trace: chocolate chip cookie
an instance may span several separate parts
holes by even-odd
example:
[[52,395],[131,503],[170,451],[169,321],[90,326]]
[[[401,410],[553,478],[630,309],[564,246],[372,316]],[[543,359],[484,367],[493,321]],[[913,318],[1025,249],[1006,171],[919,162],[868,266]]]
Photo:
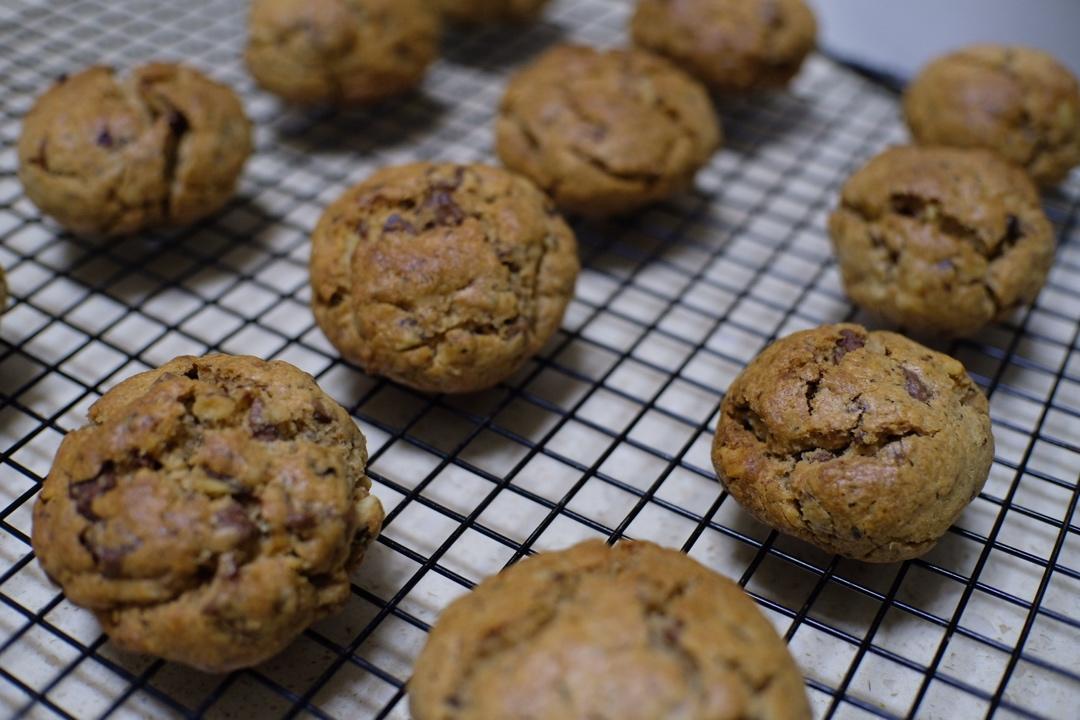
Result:
[[306,626],[343,606],[350,594],[350,575],[379,531],[384,512],[365,475],[366,441],[347,412],[319,389],[311,376],[286,363],[217,355],[203,358],[183,357],[124,381],[102,397],[89,411],[91,424],[65,436],[35,506],[32,539],[40,563],[73,603],[91,609],[115,644],[127,650],[152,654],[213,673],[257,664],[285,648]]
[[527,175],[551,195],[559,206],[584,215],[599,216],[628,212],[688,188],[698,170],[704,166],[720,143],[720,127],[705,88],[666,60],[640,50],[601,51],[586,47],[563,45],[549,51],[511,79],[500,108],[496,129],[497,152],[507,167]]
[[799,670],[774,628],[739,586],[679,552],[646,542],[625,541],[613,548],[599,541],[587,541],[564,551],[547,553],[523,561],[484,582],[444,610],[418,659],[408,688],[414,720],[551,720],[592,719],[649,720],[726,718],[799,719],[812,717]]
[[899,147],[880,154],[852,176],[842,189],[840,207],[830,216],[829,227],[848,296],[860,306],[912,331],[948,335],[969,335],[1035,298],[1044,283],[1054,257],[1053,229],[1041,206],[1038,191],[1023,171],[987,151],[929,147]]
[[925,144],[986,148],[1027,169],[1038,184],[1046,186],[1061,182],[1080,161],[1080,84],[1067,68],[1042,51],[1018,46],[978,45],[952,52],[932,62],[915,78],[905,92],[903,107],[908,126],[916,141]]
[[574,234],[532,182],[500,169],[486,166],[421,163],[383,169],[349,191],[327,209],[312,236],[311,277],[315,318],[331,343],[347,358],[368,371],[424,391],[458,393],[489,388],[513,373],[547,341],[558,328],[573,291],[579,267]]
[[439,12],[431,0],[253,0],[250,7],[248,44],[245,53],[246,65],[260,86],[290,102],[305,104],[368,104],[409,91],[420,85],[428,67],[437,55],[439,38]]
[[232,195],[252,146],[251,127],[239,100],[230,88],[212,81],[194,69],[175,64],[153,63],[136,68],[127,78],[118,77],[112,68],[98,66],[59,80],[37,100],[24,120],[18,145],[19,177],[31,202],[66,228],[80,234],[108,236],[127,234],[155,227],[188,225],[220,209]]
[[503,23],[526,23],[539,17],[549,0],[436,0],[445,18],[455,23],[472,24]]
[[760,521],[830,552],[869,562],[892,562],[919,556],[932,548],[984,485],[993,459],[994,444],[986,399],[958,361],[892,332],[869,332],[859,325],[843,324],[796,332],[767,347],[732,384],[725,397],[713,447],[713,461],[719,477],[732,496]]
[[631,25],[632,38],[636,44],[670,58],[719,93],[737,93],[783,87],[796,75],[816,43],[816,20],[803,0],[639,0]]

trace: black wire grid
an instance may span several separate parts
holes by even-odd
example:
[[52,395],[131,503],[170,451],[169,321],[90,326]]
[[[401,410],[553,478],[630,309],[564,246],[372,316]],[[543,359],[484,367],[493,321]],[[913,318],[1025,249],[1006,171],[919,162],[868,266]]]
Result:
[[[823,226],[839,186],[852,170],[885,145],[903,140],[895,96],[821,58],[812,59],[790,93],[722,107],[728,140],[692,192],[633,219],[577,225],[585,268],[562,331],[536,360],[495,390],[464,398],[427,396],[369,377],[339,359],[312,323],[306,268],[308,234],[326,203],[378,166],[410,159],[491,160],[491,119],[507,72],[552,42],[571,38],[602,45],[622,44],[630,4],[613,0],[556,1],[546,22],[526,30],[452,33],[423,93],[370,111],[320,115],[287,110],[255,89],[239,63],[246,3],[235,0],[62,2],[5,0],[0,6],[0,259],[15,296],[0,326],[0,708],[17,717],[408,717],[404,683],[438,610],[478,580],[529,553],[562,547],[589,536],[646,538],[679,548],[742,583],[787,639],[804,672],[817,717],[1074,717],[1080,702],[1080,527],[1077,510],[1080,463],[1080,175],[1046,199],[1061,242],[1054,271],[1037,304],[973,339],[948,346],[991,396],[998,455],[985,490],[936,549],[919,560],[879,567],[840,560],[772,532],[746,516],[715,482],[708,452],[718,404],[730,380],[766,343],[795,329],[858,317],[843,297]],[[355,577],[346,611],[313,627],[277,660],[227,676],[209,676],[114,649],[87,613],[69,604],[34,563],[29,540],[32,503],[64,431],[82,424],[87,407],[118,380],[181,354],[214,351],[286,359],[308,371],[353,412],[368,436],[375,490],[389,511],[384,533]],[[187,230],[103,244],[63,234],[21,196],[14,149],[23,113],[53,77],[99,61],[125,67],[150,58],[186,59],[239,90],[258,126],[257,147],[238,197],[218,216]]]

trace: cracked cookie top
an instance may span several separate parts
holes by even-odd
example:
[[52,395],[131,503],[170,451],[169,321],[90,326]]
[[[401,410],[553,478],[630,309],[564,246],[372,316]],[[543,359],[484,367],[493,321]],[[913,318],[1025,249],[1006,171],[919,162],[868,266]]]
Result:
[[932,62],[914,79],[905,92],[903,107],[909,129],[917,142],[962,147],[981,147],[998,153],[1015,164],[1025,167],[1037,183],[1047,186],[1061,182],[1071,169],[1080,163],[1080,84],[1067,68],[1042,51],[1018,46],[976,45],[946,55]]
[[436,0],[445,18],[454,22],[471,24],[490,23],[522,23],[537,19],[550,0]]
[[785,86],[798,72],[806,56],[814,49],[816,40],[816,22],[813,14],[803,0],[639,0],[631,25],[632,38],[636,44],[670,58],[717,92],[738,93]]
[[65,436],[34,508],[33,546],[44,569],[62,588],[70,601],[93,611],[112,640],[125,649],[156,655],[215,673],[253,665],[280,651],[309,624],[342,606],[350,594],[349,575],[381,528],[383,512],[365,474],[366,441],[348,413],[318,388],[311,376],[286,363],[219,355],[202,358],[180,357],[155,370],[133,376],[106,393],[89,411],[91,424]]
[[982,488],[992,463],[994,447],[987,400],[958,361],[892,332],[870,332],[858,325],[840,324],[798,332],[776,341],[762,352],[732,384],[725,396],[713,448],[713,461],[720,479],[734,498],[761,521],[833,553],[871,562],[888,562],[915,557],[929,550]]
[[572,295],[579,267],[574,235],[544,195],[528,180],[492,166],[421,163],[383,169],[347,192],[327,209],[312,236],[311,276],[314,314],[322,330],[341,353],[367,370],[427,392],[468,392],[491,387],[514,372],[554,334]]
[[428,67],[437,55],[440,24],[438,10],[430,0],[253,0],[250,7],[248,43],[244,55],[247,67],[261,87],[291,102],[306,104],[320,103],[353,104],[371,103],[409,91],[421,83]]
[[720,143],[720,126],[704,87],[663,58],[638,50],[601,51],[582,46],[562,45],[547,52],[510,80],[496,123],[497,152],[505,165],[533,179],[561,206],[584,215],[601,216],[630,211],[688,188]]
[[840,205],[830,218],[829,226],[847,293],[856,304],[912,331],[952,335],[969,335],[1035,298],[1045,281],[1054,256],[1053,229],[1041,206],[1038,192],[1024,172],[985,150],[933,147],[895,147],[882,153],[853,175],[842,188]]
[[127,78],[118,77],[112,68],[97,66],[61,79],[35,102],[25,119],[18,145],[19,176],[29,198],[45,213],[73,232],[113,237],[157,226],[189,224],[221,208],[232,194],[252,146],[251,127],[239,100],[230,88],[212,81],[194,69],[175,64],[153,63],[136,68]]
[[441,614],[417,662],[409,687],[412,714],[418,720],[538,720],[595,719],[648,720],[725,718],[796,719],[811,717],[799,670],[777,632],[738,585],[679,552],[646,542],[625,541],[613,548],[596,539],[562,551],[530,557],[479,584],[472,592],[452,604]]

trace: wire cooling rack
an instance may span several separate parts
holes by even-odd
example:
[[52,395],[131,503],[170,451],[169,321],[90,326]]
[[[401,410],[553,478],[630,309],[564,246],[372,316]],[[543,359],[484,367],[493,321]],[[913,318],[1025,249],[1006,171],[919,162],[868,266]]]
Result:
[[[522,556],[595,536],[647,538],[679,548],[742,583],[791,644],[818,717],[1074,717],[1080,702],[1080,540],[1076,489],[1080,468],[1080,175],[1046,199],[1061,242],[1054,271],[1037,304],[970,340],[948,346],[990,395],[998,455],[985,490],[935,550],[920,560],[879,567],[841,560],[769,531],[743,513],[715,482],[708,451],[719,401],[732,378],[768,341],[799,328],[859,317],[843,298],[823,227],[840,183],[854,168],[886,144],[904,140],[894,95],[820,57],[812,59],[790,93],[722,107],[728,142],[700,178],[697,190],[629,220],[577,225],[585,267],[563,330],[534,362],[493,391],[462,398],[426,396],[367,376],[337,359],[308,312],[307,237],[323,206],[379,165],[412,159],[491,160],[491,119],[507,72],[551,43],[569,38],[606,46],[623,43],[629,2],[566,0],[553,4],[546,22],[524,30],[451,33],[422,94],[367,111],[320,115],[288,110],[255,89],[239,64],[246,4],[237,0],[98,0],[91,2],[4,0],[0,4],[0,257],[15,296],[0,324],[0,695],[3,713],[31,717],[408,717],[404,683],[437,612],[474,583]],[[44,578],[29,547],[32,502],[64,432],[83,423],[87,406],[116,382],[180,353],[252,353],[299,364],[354,413],[369,439],[376,492],[389,510],[385,531],[354,579],[354,593],[345,611],[307,631],[284,655],[252,670],[216,677],[119,651]],[[23,113],[53,77],[97,61],[127,67],[149,58],[185,59],[240,90],[257,127],[257,148],[238,196],[219,216],[179,232],[95,244],[61,232],[20,195],[14,147]]]

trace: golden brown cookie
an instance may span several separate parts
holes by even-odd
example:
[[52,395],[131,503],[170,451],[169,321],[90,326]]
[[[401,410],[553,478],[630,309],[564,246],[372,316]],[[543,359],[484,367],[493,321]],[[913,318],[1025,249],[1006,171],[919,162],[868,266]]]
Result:
[[803,0],[639,0],[631,25],[633,41],[640,46],[666,56],[697,77],[713,90],[724,93],[742,93],[755,90],[783,87],[797,74],[804,60],[816,45],[816,20]]
[[705,89],[666,60],[639,50],[600,51],[582,46],[563,45],[552,49],[511,79],[501,105],[496,127],[497,154],[508,167],[533,179],[562,207],[585,215],[600,216],[628,212],[690,187],[696,172],[706,163],[720,142],[720,127]]
[[523,23],[538,19],[549,0],[436,0],[445,18],[455,23],[474,24],[501,23]]
[[1035,298],[1044,283],[1054,257],[1053,229],[1041,206],[1038,191],[1023,171],[987,151],[929,147],[898,147],[883,152],[854,174],[842,189],[840,206],[830,217],[829,226],[847,293],[855,303],[909,330],[947,335],[969,335]]
[[914,79],[905,92],[903,107],[908,126],[916,141],[924,144],[986,148],[1027,169],[1037,183],[1046,186],[1061,182],[1073,167],[1080,165],[1080,85],[1068,69],[1044,52],[1024,47],[992,45],[976,45],[953,52],[932,62]]
[[59,81],[37,100],[24,120],[18,146],[19,177],[31,201],[67,229],[83,234],[115,236],[159,226],[187,225],[220,209],[232,195],[252,146],[251,127],[239,100],[230,88],[212,81],[194,69],[175,64],[153,63],[136,68],[127,78],[119,78],[111,68],[96,66]]
[[370,372],[422,390],[434,392],[469,392],[491,387],[514,372],[546,343],[558,328],[573,292],[579,266],[574,235],[548,200],[529,180],[489,166],[422,163],[382,169],[349,191],[327,209],[312,236],[311,275],[314,315],[329,340],[347,358]]
[[350,575],[379,531],[384,513],[364,473],[367,456],[364,438],[347,412],[319,389],[311,376],[284,362],[218,355],[202,358],[180,357],[155,370],[133,376],[108,392],[89,410],[91,424],[66,435],[34,508],[33,547],[44,569],[73,603],[91,609],[115,644],[128,650],[155,655],[214,673],[258,664],[283,649],[310,623],[341,608],[350,595]]
[[892,332],[869,332],[859,325],[841,324],[797,332],[769,345],[733,382],[724,399],[713,447],[713,463],[730,495],[761,521],[830,552],[869,562],[892,562],[922,555],[936,543],[985,484],[995,449],[986,399],[958,361]]
[[409,683],[410,707],[415,720],[645,720],[736,718],[795,720],[812,717],[799,670],[777,632],[738,585],[679,552],[646,542],[625,541],[613,548],[597,540],[527,559],[484,581],[445,610],[432,630]]
[[439,38],[439,16],[437,8],[428,0],[252,0],[249,17],[249,36],[245,56],[247,67],[260,86],[290,102],[301,103],[366,104],[410,91],[420,85],[428,67],[437,55]]

